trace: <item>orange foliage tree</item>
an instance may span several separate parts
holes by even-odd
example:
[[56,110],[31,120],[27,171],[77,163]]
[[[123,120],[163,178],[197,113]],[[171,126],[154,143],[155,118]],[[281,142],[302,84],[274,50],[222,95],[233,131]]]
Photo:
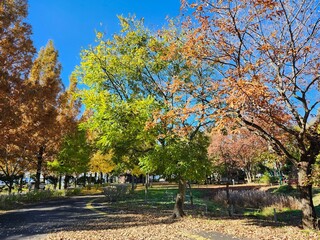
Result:
[[[186,1],[182,1],[183,6],[193,8],[193,14],[186,23],[188,27],[193,29],[185,46],[186,57],[212,63],[212,69],[220,83],[213,91],[219,91],[220,97],[216,103],[209,107],[220,107],[215,116],[218,126],[223,126],[227,122],[233,122],[256,132],[268,141],[278,153],[283,155],[293,163],[298,170],[298,180],[303,214],[302,225],[306,228],[318,228],[317,218],[312,199],[312,182],[310,178],[312,167],[320,150],[320,135],[318,129],[320,122],[319,108],[320,96],[319,71],[320,67],[319,38],[320,22],[318,0],[291,0],[287,1],[277,0],[252,1],[240,0],[231,1],[217,0],[201,0],[191,4]],[[295,156],[286,144],[285,138],[293,139],[294,147],[299,150],[299,154]],[[208,47],[198,48],[198,43],[204,43]]]
[[[63,138],[70,130],[75,129],[76,124],[75,117],[77,116],[79,107],[76,101],[72,100],[72,93],[75,87],[75,81],[72,77],[69,90],[65,92],[60,77],[61,66],[58,60],[58,53],[54,46],[52,41],[49,41],[46,47],[41,49],[38,56],[33,63],[29,79],[25,83],[28,90],[26,96],[27,100],[24,105],[25,113],[23,116],[24,127],[29,137],[28,144],[28,149],[36,155],[36,160],[33,168],[36,169],[36,177],[35,188],[39,189],[40,177],[45,162],[54,159],[58,151]],[[34,159],[34,155],[29,156]]]
[[31,32],[31,26],[24,21],[27,15],[27,6],[26,1],[20,0],[8,0],[0,2],[0,78],[0,173],[5,176],[5,180],[9,187],[9,192],[11,191],[14,177],[19,174],[27,167],[27,163],[24,158],[28,151],[25,147],[25,143],[28,137],[23,130],[22,126],[21,115],[24,111],[20,108],[23,97],[24,88],[22,87],[23,81],[27,78],[32,62],[32,57],[36,51],[30,38]]

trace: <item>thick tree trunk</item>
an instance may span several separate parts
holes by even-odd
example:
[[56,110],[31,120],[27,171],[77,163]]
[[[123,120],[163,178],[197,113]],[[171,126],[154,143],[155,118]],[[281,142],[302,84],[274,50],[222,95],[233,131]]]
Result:
[[177,194],[175,203],[172,217],[175,218],[180,218],[186,215],[184,212],[183,207],[185,198],[186,186],[186,181],[181,179],[179,181],[179,193]]
[[43,160],[44,148],[42,145],[39,149],[39,151],[37,157],[37,168],[36,175],[35,186],[35,190],[39,190],[40,186],[40,181],[42,166]]
[[14,189],[13,184],[13,176],[11,176],[9,180],[9,184],[7,185],[8,187],[8,194],[11,194],[13,189]]
[[69,178],[69,177],[66,173],[64,181],[64,189],[67,189],[68,188]]
[[312,168],[311,170],[312,165],[308,162],[301,162],[299,163],[298,174],[298,188],[300,192],[301,205],[302,213],[302,224],[303,228],[310,229],[319,229],[319,224],[317,219],[312,197],[312,185],[309,180],[309,177],[307,177],[311,175]]

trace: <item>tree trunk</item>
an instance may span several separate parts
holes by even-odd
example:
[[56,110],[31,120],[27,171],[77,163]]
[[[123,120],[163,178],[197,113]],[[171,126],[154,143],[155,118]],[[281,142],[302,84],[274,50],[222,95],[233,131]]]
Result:
[[59,190],[61,190],[62,182],[62,177],[60,173],[59,178]]
[[184,212],[183,207],[185,198],[186,186],[186,181],[181,179],[179,181],[179,193],[177,194],[175,203],[173,213],[172,218],[180,218],[186,215]]
[[39,149],[39,151],[37,157],[37,168],[36,175],[35,186],[35,190],[39,190],[40,186],[40,181],[42,165],[43,161],[44,148],[42,145]]
[[231,217],[233,214],[232,206],[231,203],[230,194],[229,181],[229,177],[226,184],[226,195],[227,199],[228,215]]
[[85,171],[84,176],[84,182],[83,186],[85,187],[86,185],[86,181],[87,175]]
[[7,186],[8,186],[8,194],[11,194],[13,189],[14,189],[13,184],[13,178],[14,180],[13,176],[10,176],[9,183]]
[[[193,208],[193,198],[192,189],[190,181],[188,181],[189,192],[190,200],[190,204]],[[211,179],[211,176],[210,177]]]
[[252,183],[252,176],[250,171],[245,170],[246,180],[247,178],[247,183],[250,183],[248,184]]
[[145,203],[147,203],[148,199],[148,194],[149,180],[149,175],[147,172],[145,179]]
[[91,183],[92,177],[92,173],[90,173],[88,183],[88,189],[91,190]]
[[298,172],[298,187],[300,194],[301,203],[302,217],[302,224],[303,228],[308,229],[319,229],[319,225],[317,219],[312,197],[312,183],[310,183],[309,178],[311,174],[312,169],[312,165],[308,162],[301,162],[299,163]]
[[19,185],[19,187],[18,192],[21,193],[22,193],[23,184],[23,180],[24,174],[22,174],[20,178]]
[[131,188],[132,192],[133,192],[135,188],[135,177],[136,176],[132,175],[131,174],[132,178],[131,181],[132,179],[131,184],[131,186],[132,190]]
[[66,173],[64,181],[64,189],[67,189],[68,187],[69,177]]

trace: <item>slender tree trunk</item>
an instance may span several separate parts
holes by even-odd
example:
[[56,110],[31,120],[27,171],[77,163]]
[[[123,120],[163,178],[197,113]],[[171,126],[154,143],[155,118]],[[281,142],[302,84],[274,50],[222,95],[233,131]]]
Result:
[[133,175],[131,175],[132,179],[131,178],[132,182],[131,180],[132,187],[131,185],[132,189],[131,188],[132,192],[134,191],[135,187],[135,176]]
[[247,179],[247,183],[250,183],[248,184],[252,183],[252,175],[250,171],[245,170],[246,177]]
[[44,148],[45,150],[44,146],[41,146],[39,149],[39,151],[37,157],[37,168],[36,175],[35,186],[35,190],[39,190],[40,186],[40,181],[42,166],[43,160]]
[[78,175],[76,175],[74,183],[74,187],[77,188],[77,183]]
[[88,183],[88,189],[91,190],[91,183],[92,177],[92,173],[90,173]]
[[86,185],[86,181],[87,175],[85,171],[84,176],[84,186],[83,184],[84,188]]
[[300,194],[301,203],[302,215],[302,224],[303,228],[308,229],[319,229],[319,224],[317,219],[312,197],[312,185],[309,180],[309,177],[307,177],[311,175],[312,168],[311,170],[312,164],[309,163],[311,162],[301,162],[299,163],[298,174],[298,187]]
[[[192,189],[190,181],[188,181],[188,185],[190,198],[190,204],[193,208],[193,198]],[[210,178],[211,180],[211,175]]]
[[59,190],[61,190],[62,184],[62,175],[60,173],[59,178]]
[[68,187],[69,177],[66,173],[64,181],[64,189],[67,189]]
[[23,180],[24,174],[22,174],[20,178],[19,187],[18,192],[21,193],[22,193],[23,184]]
[[145,179],[145,203],[147,203],[148,199],[148,191],[149,183],[148,182],[149,178],[149,174],[147,172]]
[[177,194],[175,203],[173,213],[172,218],[180,218],[186,215],[184,212],[183,207],[185,198],[186,186],[186,181],[182,179],[180,179],[179,182],[179,193]]

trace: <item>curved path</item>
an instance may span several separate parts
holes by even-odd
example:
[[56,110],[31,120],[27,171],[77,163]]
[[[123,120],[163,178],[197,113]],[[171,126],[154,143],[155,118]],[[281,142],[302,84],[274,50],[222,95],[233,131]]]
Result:
[[23,209],[12,210],[0,215],[0,239],[6,240],[17,239],[42,239],[46,234],[71,228],[76,225],[83,224],[90,220],[102,217],[86,207],[87,202],[98,196],[78,196],[65,199],[55,200],[36,204]]

